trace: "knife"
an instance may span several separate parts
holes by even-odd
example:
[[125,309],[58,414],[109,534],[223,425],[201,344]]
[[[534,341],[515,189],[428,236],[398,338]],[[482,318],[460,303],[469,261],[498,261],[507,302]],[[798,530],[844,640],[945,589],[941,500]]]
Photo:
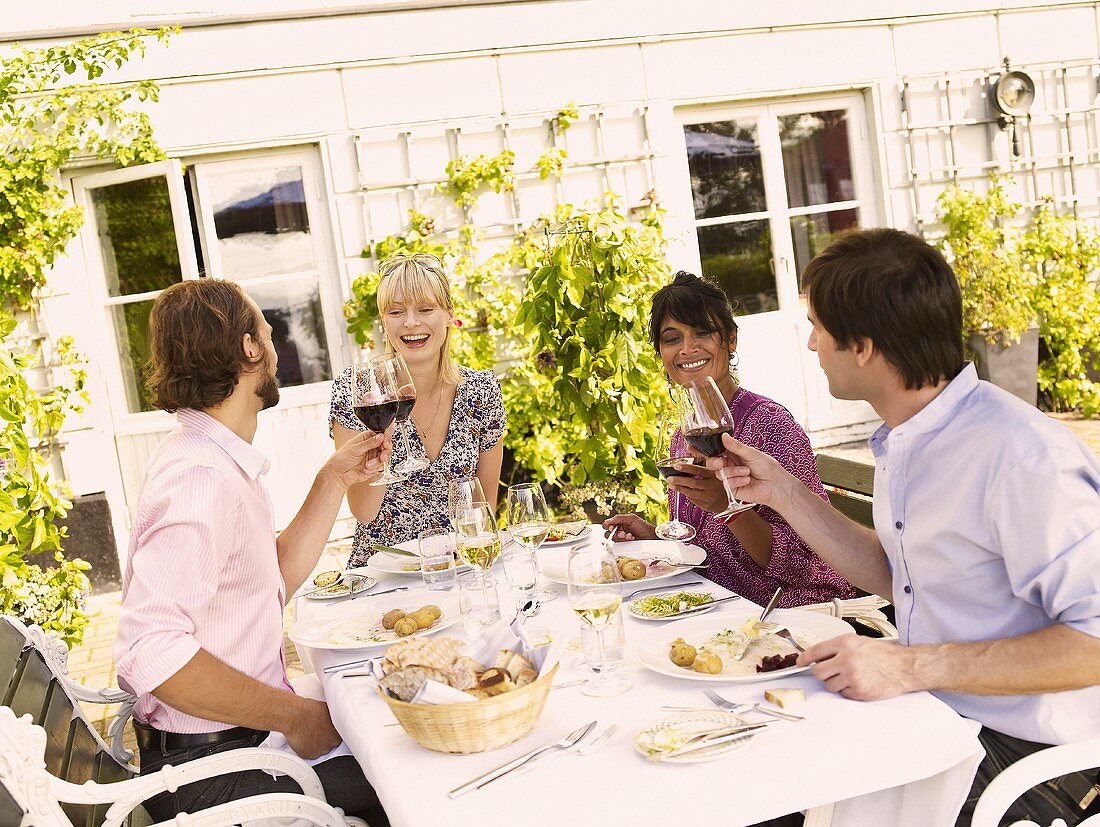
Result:
[[731,595],[722,598],[714,599],[706,603],[700,604],[672,614],[659,618],[661,620],[668,620],[687,616],[705,611],[717,604],[741,599],[740,595]]
[[392,554],[402,556],[414,557],[419,558],[419,555],[413,552],[393,547],[382,545],[373,545],[372,548],[374,552],[379,553],[377,552]]
[[767,724],[758,724],[745,727],[733,733],[708,739],[702,739],[668,753],[658,753],[648,756],[649,760],[657,762],[698,750],[751,738],[758,731],[767,727]]

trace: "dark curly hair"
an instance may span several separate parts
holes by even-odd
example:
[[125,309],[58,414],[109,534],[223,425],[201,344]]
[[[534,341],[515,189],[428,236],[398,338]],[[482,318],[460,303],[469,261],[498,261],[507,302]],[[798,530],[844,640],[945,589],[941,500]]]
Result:
[[675,274],[673,282],[659,289],[653,296],[649,327],[650,341],[659,354],[661,326],[668,317],[698,330],[721,334],[723,342],[729,341],[738,328],[730,301],[722,289],[710,281],[685,271],[680,271]]
[[233,392],[244,365],[261,363],[265,357],[251,358],[244,351],[242,339],[246,333],[258,339],[258,319],[243,290],[234,282],[205,278],[180,282],[169,287],[156,298],[149,319],[150,360],[146,383],[154,404],[165,411],[174,412],[182,408],[206,409],[221,403]]

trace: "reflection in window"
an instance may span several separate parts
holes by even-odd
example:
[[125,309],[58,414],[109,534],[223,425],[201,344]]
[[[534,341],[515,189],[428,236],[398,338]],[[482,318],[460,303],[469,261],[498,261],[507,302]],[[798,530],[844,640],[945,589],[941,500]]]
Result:
[[154,300],[147,300],[117,305],[110,308],[120,350],[122,370],[128,409],[132,413],[155,410],[145,383],[150,355],[148,331],[149,316]]
[[858,209],[835,211],[792,217],[790,223],[800,292],[802,292],[801,275],[809,261],[831,243],[835,235],[844,230],[858,226]]
[[761,158],[755,122],[750,121],[726,121],[712,123],[690,124],[684,127],[696,219],[762,211],[766,209]]
[[277,377],[281,386],[286,387],[325,381],[332,378],[319,292],[316,280],[294,280],[278,283],[245,286],[246,292],[257,302],[272,330],[272,340],[278,356]]
[[853,200],[855,193],[851,167],[846,110],[836,110],[783,116],[779,118],[780,137],[789,207],[794,208]]
[[735,313],[743,314],[760,313],[779,309],[775,278],[772,272],[771,236],[767,220],[760,220],[698,227],[697,231],[703,274],[719,283],[734,304]]
[[144,179],[96,188],[90,191],[107,283],[108,296],[115,297],[145,293],[164,289],[182,278],[167,181],[163,175]]
[[215,229],[221,261],[222,278],[241,279],[267,275],[297,273],[315,269],[314,258],[301,167],[292,166],[263,170],[247,170],[214,174],[209,177]]

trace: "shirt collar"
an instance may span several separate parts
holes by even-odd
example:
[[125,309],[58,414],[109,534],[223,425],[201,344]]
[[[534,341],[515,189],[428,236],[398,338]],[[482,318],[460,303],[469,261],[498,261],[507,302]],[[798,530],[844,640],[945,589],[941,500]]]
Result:
[[270,467],[270,462],[249,443],[242,439],[222,423],[209,415],[194,409],[180,409],[177,413],[177,421],[183,429],[200,432],[221,448],[242,470],[250,478],[254,480],[267,473]]
[[940,430],[974,390],[978,388],[979,381],[974,364],[967,362],[959,373],[935,398],[908,420],[893,428],[883,424],[871,436],[868,441],[873,453],[878,457],[884,453],[887,439],[894,432],[907,437],[911,437]]

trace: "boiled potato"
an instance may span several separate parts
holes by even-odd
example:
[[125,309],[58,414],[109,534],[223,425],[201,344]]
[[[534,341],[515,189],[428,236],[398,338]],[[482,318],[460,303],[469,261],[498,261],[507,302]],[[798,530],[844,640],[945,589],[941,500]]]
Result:
[[430,604],[422,607],[421,611],[428,611],[432,613],[434,619],[438,620],[442,615],[442,611],[438,605]]
[[621,575],[624,580],[632,581],[644,578],[646,574],[646,568],[644,564],[636,560],[632,560],[623,565],[620,570]]
[[407,615],[400,618],[393,627],[393,631],[400,637],[408,636],[416,632],[420,628],[416,620],[413,616]]
[[699,651],[696,655],[692,665],[694,671],[706,674],[720,674],[723,668],[723,664],[720,657],[715,653],[707,651]]
[[681,641],[673,644],[670,651],[670,660],[678,666],[685,667],[691,667],[695,661],[697,656],[697,652],[696,647]]
[[431,611],[425,608],[422,608],[407,616],[415,621],[419,629],[428,629],[435,621],[435,616]]
[[382,625],[384,629],[389,630],[394,629],[396,623],[401,619],[406,617],[406,613],[400,609],[393,609],[386,613],[382,619]]

